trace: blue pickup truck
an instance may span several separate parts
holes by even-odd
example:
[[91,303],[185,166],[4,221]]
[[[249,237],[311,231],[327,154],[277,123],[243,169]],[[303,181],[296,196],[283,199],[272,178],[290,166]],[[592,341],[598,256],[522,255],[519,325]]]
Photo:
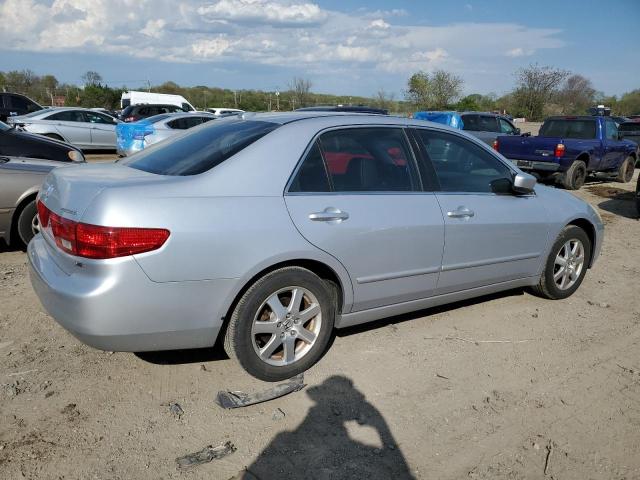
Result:
[[552,176],[559,180],[566,189],[577,190],[583,185],[588,173],[605,172],[616,176],[616,180],[623,183],[631,181],[634,171],[635,163],[639,155],[639,147],[635,142],[624,139],[613,119],[605,116],[556,116],[546,119],[541,128],[538,136],[519,135],[521,136],[498,136],[493,147],[520,168],[531,172],[542,178]]

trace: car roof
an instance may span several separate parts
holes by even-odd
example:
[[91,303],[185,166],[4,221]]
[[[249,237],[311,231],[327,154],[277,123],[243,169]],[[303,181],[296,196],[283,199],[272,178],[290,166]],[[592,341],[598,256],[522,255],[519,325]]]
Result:
[[507,116],[506,115],[494,113],[495,112],[490,112],[470,111],[464,111],[459,113],[459,115],[474,115],[472,114],[479,115],[490,116],[495,117],[499,117],[503,118]]
[[155,123],[165,121],[169,121],[182,118],[191,118],[195,116],[201,116],[208,117],[213,119],[217,118],[213,113],[207,112],[193,111],[195,112],[186,112],[164,113],[152,116],[145,119],[148,123]]
[[600,117],[605,118],[611,118],[610,116],[588,115],[558,115],[554,116],[546,117],[545,121],[550,120],[595,120]]

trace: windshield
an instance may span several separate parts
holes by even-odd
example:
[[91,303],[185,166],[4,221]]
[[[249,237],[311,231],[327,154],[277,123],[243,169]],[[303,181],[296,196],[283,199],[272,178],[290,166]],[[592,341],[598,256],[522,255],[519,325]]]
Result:
[[275,123],[259,121],[249,121],[235,118],[206,123],[193,129],[171,141],[159,143],[121,162],[123,164],[147,172],[163,175],[195,175],[207,171],[231,157],[278,127]]
[[553,119],[545,122],[541,128],[539,135],[545,137],[557,137],[581,139],[592,139],[596,137],[596,124],[595,120]]

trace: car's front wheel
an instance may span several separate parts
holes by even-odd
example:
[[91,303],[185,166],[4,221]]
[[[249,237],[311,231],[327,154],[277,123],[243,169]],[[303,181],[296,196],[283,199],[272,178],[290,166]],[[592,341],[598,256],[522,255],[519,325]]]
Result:
[[569,297],[578,289],[584,278],[590,262],[591,244],[589,237],[581,227],[570,225],[563,229],[553,246],[547,260],[538,285],[534,288],[534,292],[543,297],[551,299],[563,299]]
[[305,371],[317,362],[325,351],[333,329],[336,307],[334,297],[328,284],[312,272],[300,267],[285,267],[269,273],[258,280],[246,291],[237,304],[227,326],[224,342],[226,352],[232,358],[236,358],[247,372],[259,379],[267,381],[277,381],[289,378]]

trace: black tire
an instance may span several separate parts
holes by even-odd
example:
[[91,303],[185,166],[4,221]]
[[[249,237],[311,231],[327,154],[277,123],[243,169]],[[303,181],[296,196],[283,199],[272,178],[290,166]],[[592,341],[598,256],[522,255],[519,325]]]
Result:
[[[248,373],[262,381],[279,381],[290,378],[307,370],[319,360],[327,347],[334,325],[336,305],[330,286],[326,282],[309,270],[299,267],[285,267],[269,273],[259,279],[246,291],[238,302],[228,323],[224,341],[224,348],[230,358],[235,358]],[[314,342],[310,344],[295,336],[293,342],[295,352],[307,350],[300,358],[287,365],[271,365],[267,361],[276,361],[279,354],[285,360],[284,344],[277,338],[289,338],[286,334],[297,335],[292,331],[305,325],[292,326],[290,318],[287,322],[278,322],[279,333],[266,333],[261,337],[252,335],[252,328],[257,315],[271,309],[264,303],[276,293],[289,287],[300,287],[307,290],[315,297],[320,308],[319,326]],[[262,342],[263,349],[270,341],[280,342],[283,351],[276,349],[266,362],[259,355],[254,344],[258,346],[258,340]],[[308,326],[319,320],[314,316],[314,320],[302,322]]]
[[[539,281],[539,284],[533,287],[534,293],[542,297],[550,299],[563,299],[572,295],[579,287],[583,280],[590,263],[591,255],[591,242],[585,231],[580,227],[573,225],[569,225],[563,229],[554,244],[547,260]],[[556,283],[553,275],[557,273],[555,261],[567,242],[577,240],[582,243],[584,257],[581,270],[574,284],[565,289],[561,289]]]
[[24,248],[35,235],[33,228],[34,219],[37,224],[37,209],[35,200],[33,200],[25,205],[18,215],[16,226],[17,240],[18,245]]
[[60,135],[52,133],[45,133],[47,134],[43,134],[43,136],[54,139],[54,140],[63,141],[63,142],[65,141]]
[[635,198],[636,207],[639,217],[640,215],[640,177],[639,175],[636,187]]
[[576,160],[565,173],[562,180],[563,185],[566,189],[571,190],[577,190],[581,188],[584,184],[587,176],[587,170],[586,163],[580,160]]
[[635,167],[635,161],[632,156],[628,156],[625,160],[620,166],[615,180],[620,183],[627,183],[631,181],[634,173]]

